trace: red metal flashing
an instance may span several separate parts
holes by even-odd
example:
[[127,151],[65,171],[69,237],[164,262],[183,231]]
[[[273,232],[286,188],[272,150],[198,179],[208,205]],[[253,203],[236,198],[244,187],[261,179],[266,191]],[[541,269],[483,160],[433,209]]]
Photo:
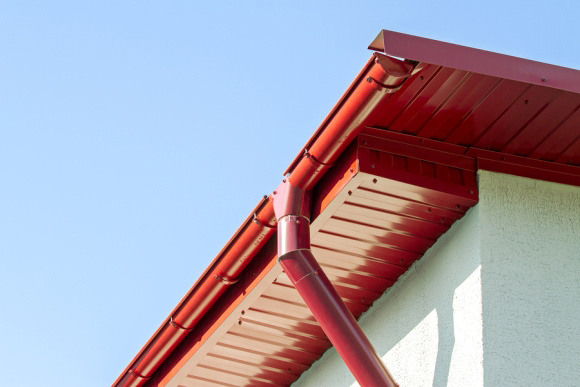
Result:
[[508,174],[535,179],[576,186],[580,186],[580,167],[576,166],[560,164],[510,155],[473,148],[467,151],[466,155],[473,157],[477,162],[478,170],[484,170]]
[[[313,251],[333,282],[339,282],[338,292],[356,318],[446,231],[470,207],[477,203],[476,170],[482,169],[580,186],[580,71],[383,30],[370,47],[405,60],[375,53],[287,170],[288,180],[297,188],[314,191],[311,219],[316,219],[316,234],[312,242]],[[289,385],[330,345],[309,313],[294,296],[291,281],[283,274],[272,280],[266,273],[275,274],[273,244],[269,240],[277,230],[272,198],[264,198],[179,304],[116,381],[113,387],[165,386],[217,334],[228,330],[229,335],[192,374],[192,384],[247,385]],[[258,300],[269,312],[255,308],[231,329],[223,324],[247,302],[247,292],[261,287],[265,280],[269,288]],[[247,332],[268,332],[277,330],[274,324],[287,324],[282,339],[269,332],[259,351],[243,350],[241,342],[254,343]],[[233,360],[240,353],[254,357],[263,367],[257,372],[252,362]],[[226,365],[236,368],[225,375],[219,368]],[[285,370],[284,362],[291,362],[292,366]],[[293,301],[283,300],[278,292]]]
[[430,64],[507,79],[574,92],[580,94],[580,73],[576,70],[511,56],[419,37],[386,30],[382,30],[368,48],[396,57],[404,58]]

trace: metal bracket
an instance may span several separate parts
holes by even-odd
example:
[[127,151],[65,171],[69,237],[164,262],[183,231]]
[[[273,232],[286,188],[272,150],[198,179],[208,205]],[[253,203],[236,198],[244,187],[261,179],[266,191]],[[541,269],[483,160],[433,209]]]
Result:
[[302,155],[310,161],[312,161],[310,162],[316,166],[333,167],[334,163],[324,163],[320,161],[314,156],[308,152],[308,149],[304,149],[304,154]]
[[258,216],[257,213],[253,213],[253,222],[263,227],[273,229],[277,229],[277,226],[275,225],[271,225],[262,221]]
[[380,83],[370,76],[366,78],[367,82],[371,83],[372,86],[378,91],[387,94],[394,93],[399,90],[400,90],[404,82],[398,85],[394,86],[390,86]]
[[179,324],[175,322],[175,321],[171,315],[170,319],[169,324],[174,327],[180,329],[187,331],[190,331],[194,329],[192,328],[186,328]]
[[238,279],[235,279],[235,280],[224,276],[214,275],[214,279],[226,285],[232,285],[238,282]]
[[147,380],[151,378],[152,376],[147,377],[143,376],[140,374],[135,370],[129,370],[129,373],[131,373],[135,375],[136,377]]

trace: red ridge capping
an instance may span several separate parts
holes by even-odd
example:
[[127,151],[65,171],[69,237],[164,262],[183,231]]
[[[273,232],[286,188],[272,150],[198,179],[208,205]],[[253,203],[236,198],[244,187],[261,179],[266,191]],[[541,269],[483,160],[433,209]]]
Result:
[[580,72],[577,70],[497,53],[420,37],[387,30],[382,30],[368,48],[393,56],[451,68],[482,74],[543,86],[580,93]]
[[[226,290],[229,285],[214,278],[226,278],[230,281],[235,281],[243,270],[274,233],[276,229],[263,226],[274,222],[274,214],[271,200],[265,198],[247,219],[204,273],[148,342],[114,383],[112,387],[142,387],[157,369]],[[376,87],[375,83],[394,89],[400,86],[413,71],[414,65],[399,60],[375,53],[308,143],[305,151],[295,160],[287,171],[291,171],[290,179],[295,186],[304,189],[311,189],[366,124],[373,109],[391,95],[384,88]],[[255,213],[260,222],[252,222]]]

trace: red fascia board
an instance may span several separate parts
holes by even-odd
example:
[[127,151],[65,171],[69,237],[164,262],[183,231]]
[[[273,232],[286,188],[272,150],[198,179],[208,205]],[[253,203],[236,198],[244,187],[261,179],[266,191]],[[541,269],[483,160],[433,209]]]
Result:
[[580,186],[580,167],[552,162],[505,154],[482,149],[473,148],[469,148],[465,156],[473,157],[477,162],[478,170],[484,170],[494,172],[509,174],[517,176],[576,186]]
[[473,48],[386,30],[382,30],[368,48],[374,50],[397,57],[486,75],[569,91],[580,94],[580,71],[572,69],[511,56]]

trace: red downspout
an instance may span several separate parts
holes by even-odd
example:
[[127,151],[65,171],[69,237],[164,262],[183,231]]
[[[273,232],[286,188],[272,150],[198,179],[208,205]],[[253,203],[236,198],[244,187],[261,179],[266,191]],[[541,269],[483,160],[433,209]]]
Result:
[[329,339],[360,385],[364,387],[393,387],[398,386],[370,342],[341,298],[323,271],[310,250],[310,193],[292,186],[286,178],[274,193],[274,208],[278,224],[278,255],[280,264]]
[[[114,383],[111,387],[143,387],[156,370],[218,299],[228,286],[236,281],[242,271],[273,234],[274,211],[271,201],[266,199],[258,205],[253,218],[246,221],[164,323]],[[288,170],[290,182],[296,187],[303,189],[310,190],[367,123],[369,116],[378,105],[388,99],[391,94],[398,89],[414,69],[413,64],[376,53],[374,53],[370,60],[307,144],[302,156],[296,159]]]

